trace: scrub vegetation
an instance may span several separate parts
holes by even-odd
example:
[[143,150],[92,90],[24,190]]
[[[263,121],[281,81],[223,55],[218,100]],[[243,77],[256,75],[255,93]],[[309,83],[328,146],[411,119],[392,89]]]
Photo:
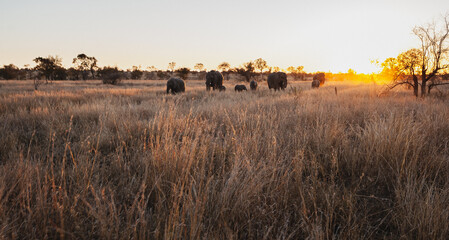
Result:
[[[0,238],[23,239],[63,238],[68,239],[146,239],[377,239],[447,239],[449,232],[449,102],[445,89],[423,99],[413,97],[409,90],[398,88],[385,93],[383,86],[372,84],[354,85],[329,81],[318,89],[312,89],[310,81],[290,82],[285,91],[269,91],[266,82],[260,83],[257,90],[240,93],[232,91],[206,91],[204,81],[186,81],[186,92],[175,95],[165,94],[166,81],[125,81],[116,86],[102,84],[100,80],[55,82],[34,89],[32,81],[0,81],[0,226]],[[240,82],[227,82],[223,84],[229,89]]]

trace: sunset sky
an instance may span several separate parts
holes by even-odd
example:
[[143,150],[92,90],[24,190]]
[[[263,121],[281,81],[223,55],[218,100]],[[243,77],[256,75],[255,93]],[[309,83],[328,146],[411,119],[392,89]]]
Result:
[[284,0],[270,1],[230,0],[226,1],[202,0],[183,1],[179,0],[132,0],[128,1],[100,0],[57,1],[53,0],[0,0],[0,65],[12,63],[22,68],[25,63],[34,66],[32,59],[38,56],[58,55],[63,58],[64,67],[72,66],[71,61],[79,52],[98,58],[100,66],[115,65],[124,69],[140,64],[143,68],[150,66],[167,70],[168,63],[174,61],[178,67],[188,67],[192,69],[195,63],[203,63],[207,69],[213,69],[223,61],[229,62],[233,67],[257,58],[264,58],[270,66],[285,67],[303,65],[307,72],[319,71],[346,72],[350,67],[358,72],[372,72],[378,70],[369,60],[383,60],[418,45],[417,39],[412,33],[412,27],[430,22],[449,12],[449,0],[386,0],[370,1],[360,0],[326,1],[318,0],[302,1]]

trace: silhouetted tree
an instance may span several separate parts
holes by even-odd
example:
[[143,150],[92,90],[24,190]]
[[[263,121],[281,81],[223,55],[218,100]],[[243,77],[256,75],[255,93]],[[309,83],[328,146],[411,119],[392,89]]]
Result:
[[412,87],[414,91],[414,95],[418,98],[419,91],[419,87],[418,74],[422,57],[422,52],[418,49],[411,49],[407,51],[399,54],[397,58],[389,58],[384,61],[381,65],[383,69],[381,74],[392,79],[392,84],[389,86],[391,89],[397,86],[402,85],[406,85]]
[[49,56],[46,58],[42,57],[38,57],[33,60],[37,64],[35,68],[35,70],[39,71],[41,75],[42,75],[46,78],[47,82],[50,80],[55,80],[56,78],[56,71],[60,68],[62,68],[62,59],[57,56]]
[[158,70],[156,73],[158,79],[164,80],[168,80],[170,78],[170,74],[166,71]]
[[180,68],[176,70],[176,71],[178,75],[181,79],[186,80],[187,77],[190,72],[190,69],[185,67],[181,68]]
[[425,97],[427,93],[430,93],[431,89],[437,86],[448,84],[447,82],[443,82],[441,77],[438,74],[446,69],[449,69],[448,57],[449,51],[449,15],[446,15],[443,19],[441,27],[435,22],[422,26],[415,27],[413,30],[414,34],[419,38],[421,45],[419,49],[412,49],[400,54],[397,58],[388,58],[382,63],[383,73],[392,76],[393,82],[390,87],[391,88],[404,84],[412,87],[414,91],[414,95],[418,97],[419,89],[421,85],[421,97]]
[[116,85],[120,82],[123,77],[123,73],[116,67],[103,67],[103,68],[98,70],[98,72],[101,78],[103,83],[106,84]]
[[25,73],[25,79],[31,79],[32,77],[33,70],[31,69],[29,64],[25,64],[23,69],[22,69]]
[[[446,15],[441,22],[443,26],[438,26],[436,22],[422,26],[414,27],[413,32],[419,39],[421,43],[421,51],[422,53],[420,65],[421,82],[421,97],[426,97],[426,91],[430,92],[433,87],[448,83],[440,83],[432,80],[440,71],[449,68],[449,65],[447,61],[449,49],[448,43],[449,31],[449,15]],[[427,82],[431,81],[427,90]],[[441,29],[437,28],[441,27]]]
[[143,75],[143,71],[142,71],[140,66],[133,66],[132,68],[131,75],[131,79],[135,79],[136,80],[141,79]]
[[56,68],[54,72],[54,79],[57,80],[66,80],[67,78],[67,70],[63,67],[60,66],[56,67]]
[[13,64],[8,64],[10,65],[5,65],[1,68],[0,69],[0,78],[2,78],[8,80],[17,79],[19,78],[20,70],[18,67]]
[[97,66],[97,59],[94,57],[90,57],[83,53],[79,54],[78,54],[76,58],[73,58],[73,63],[75,66],[75,68],[81,72],[83,77],[83,80],[87,80],[88,76],[88,72],[90,72],[92,76],[93,79],[95,79],[95,71],[98,67]]
[[67,69],[67,79],[72,80],[77,80],[79,79],[80,71],[74,68],[75,67],[69,67],[71,68]]
[[244,77],[247,82],[249,82],[254,75],[255,74],[254,70],[255,70],[254,64],[251,60],[250,62],[244,63],[243,66],[239,67],[240,68],[235,68],[234,71],[238,74]]

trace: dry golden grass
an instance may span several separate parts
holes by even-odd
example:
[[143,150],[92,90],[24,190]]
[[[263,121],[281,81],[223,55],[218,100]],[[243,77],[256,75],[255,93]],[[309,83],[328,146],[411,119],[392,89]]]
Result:
[[99,81],[59,82],[43,86],[35,93],[31,82],[17,81],[1,81],[0,94],[0,238],[37,239],[51,238],[84,239],[144,238],[157,239],[371,239],[376,238],[447,239],[449,232],[449,103],[445,98],[415,99],[410,92],[399,91],[379,96],[382,87],[373,85],[350,85],[330,83],[317,90],[310,90],[310,83],[294,83],[285,92],[270,92],[263,82],[258,92],[234,93],[233,82],[226,82],[227,92],[206,92],[203,81],[188,81],[186,93],[174,96],[164,94],[165,81],[136,81],[113,87],[102,85]]

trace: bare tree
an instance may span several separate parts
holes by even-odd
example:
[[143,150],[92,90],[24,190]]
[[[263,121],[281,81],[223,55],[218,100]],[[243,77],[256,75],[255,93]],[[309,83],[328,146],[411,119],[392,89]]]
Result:
[[[430,91],[433,87],[448,83],[443,83],[436,81],[432,81],[440,71],[449,68],[447,60],[449,49],[448,43],[449,31],[449,15],[446,15],[440,25],[434,22],[431,23],[424,26],[418,26],[413,29],[413,33],[418,37],[421,43],[421,49],[422,54],[420,62],[421,86],[421,97],[425,97],[426,93],[426,89],[430,94]],[[430,83],[427,90],[427,84],[430,80]]]

